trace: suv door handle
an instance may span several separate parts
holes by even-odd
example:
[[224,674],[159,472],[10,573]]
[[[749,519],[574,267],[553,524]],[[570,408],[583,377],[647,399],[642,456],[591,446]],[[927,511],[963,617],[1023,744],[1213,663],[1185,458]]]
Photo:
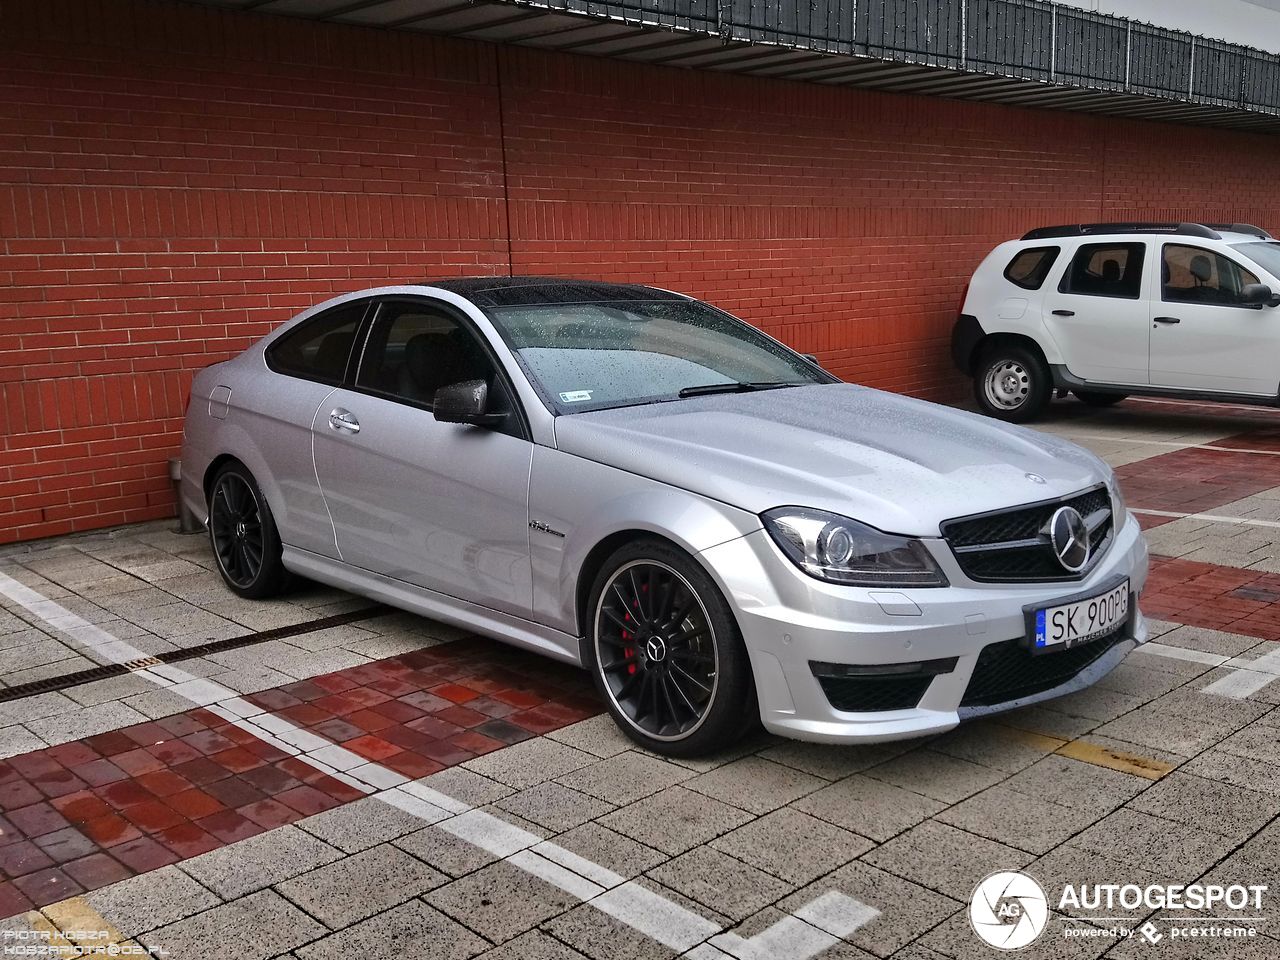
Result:
[[341,408],[337,408],[330,412],[328,419],[329,425],[332,429],[347,432],[354,434],[360,432],[360,424],[357,418],[348,410]]
[[1067,317],[1074,316],[1075,312],[1071,310],[1061,309],[1051,311],[1054,316]]
[[1180,318],[1165,316],[1161,316],[1153,318],[1155,323],[1168,324],[1177,324],[1181,322]]

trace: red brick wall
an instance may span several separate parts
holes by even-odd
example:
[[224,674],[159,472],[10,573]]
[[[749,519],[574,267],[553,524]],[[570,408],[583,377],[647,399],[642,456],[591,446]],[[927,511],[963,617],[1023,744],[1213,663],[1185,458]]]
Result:
[[336,292],[400,280],[514,270],[644,281],[701,295],[763,326],[850,379],[937,398],[954,396],[962,385],[947,367],[945,343],[966,274],[992,244],[1036,224],[1103,217],[1245,219],[1280,227],[1274,138],[742,78],[212,10],[160,0],[52,0],[4,5],[0,55],[0,543],[166,515],[173,511],[164,460],[175,453],[191,371],[234,353],[303,307]]

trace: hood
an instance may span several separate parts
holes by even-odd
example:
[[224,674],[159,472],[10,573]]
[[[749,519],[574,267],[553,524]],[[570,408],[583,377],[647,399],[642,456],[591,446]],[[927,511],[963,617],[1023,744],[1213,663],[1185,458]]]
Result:
[[887,532],[917,536],[939,536],[941,523],[949,519],[1069,495],[1106,480],[1111,470],[1091,452],[1052,436],[939,405],[850,384],[830,384],[711,396],[557,417],[555,442],[563,451],[685,489],[757,514],[784,505],[815,507],[851,517]]

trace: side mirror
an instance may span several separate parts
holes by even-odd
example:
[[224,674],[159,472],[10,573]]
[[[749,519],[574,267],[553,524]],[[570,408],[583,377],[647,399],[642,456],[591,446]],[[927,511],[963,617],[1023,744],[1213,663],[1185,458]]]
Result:
[[488,392],[486,380],[474,379],[447,385],[438,389],[434,395],[433,410],[435,419],[441,422],[488,426],[503,422],[505,414],[489,412],[488,407]]
[[807,353],[802,355],[805,359],[811,362],[815,366],[821,367],[821,364],[816,354]]
[[1280,306],[1280,296],[1276,295],[1268,285],[1259,283],[1247,284],[1242,287],[1240,293],[1240,301],[1242,305],[1253,306],[1264,306],[1273,307]]

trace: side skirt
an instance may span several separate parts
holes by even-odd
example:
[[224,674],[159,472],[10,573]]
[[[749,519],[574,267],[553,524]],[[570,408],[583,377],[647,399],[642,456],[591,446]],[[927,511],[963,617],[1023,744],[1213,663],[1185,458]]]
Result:
[[1055,387],[1060,391],[1082,390],[1088,392],[1103,394],[1121,394],[1135,396],[1162,397],[1195,401],[1240,404],[1258,406],[1280,406],[1280,393],[1273,395],[1232,394],[1223,392],[1186,390],[1179,388],[1148,385],[1129,385],[1093,382],[1081,379],[1070,373],[1064,364],[1051,365],[1051,373]]
[[555,629],[362,569],[298,548],[284,545],[282,559],[286,569],[305,577],[468,630],[581,667],[579,639]]

